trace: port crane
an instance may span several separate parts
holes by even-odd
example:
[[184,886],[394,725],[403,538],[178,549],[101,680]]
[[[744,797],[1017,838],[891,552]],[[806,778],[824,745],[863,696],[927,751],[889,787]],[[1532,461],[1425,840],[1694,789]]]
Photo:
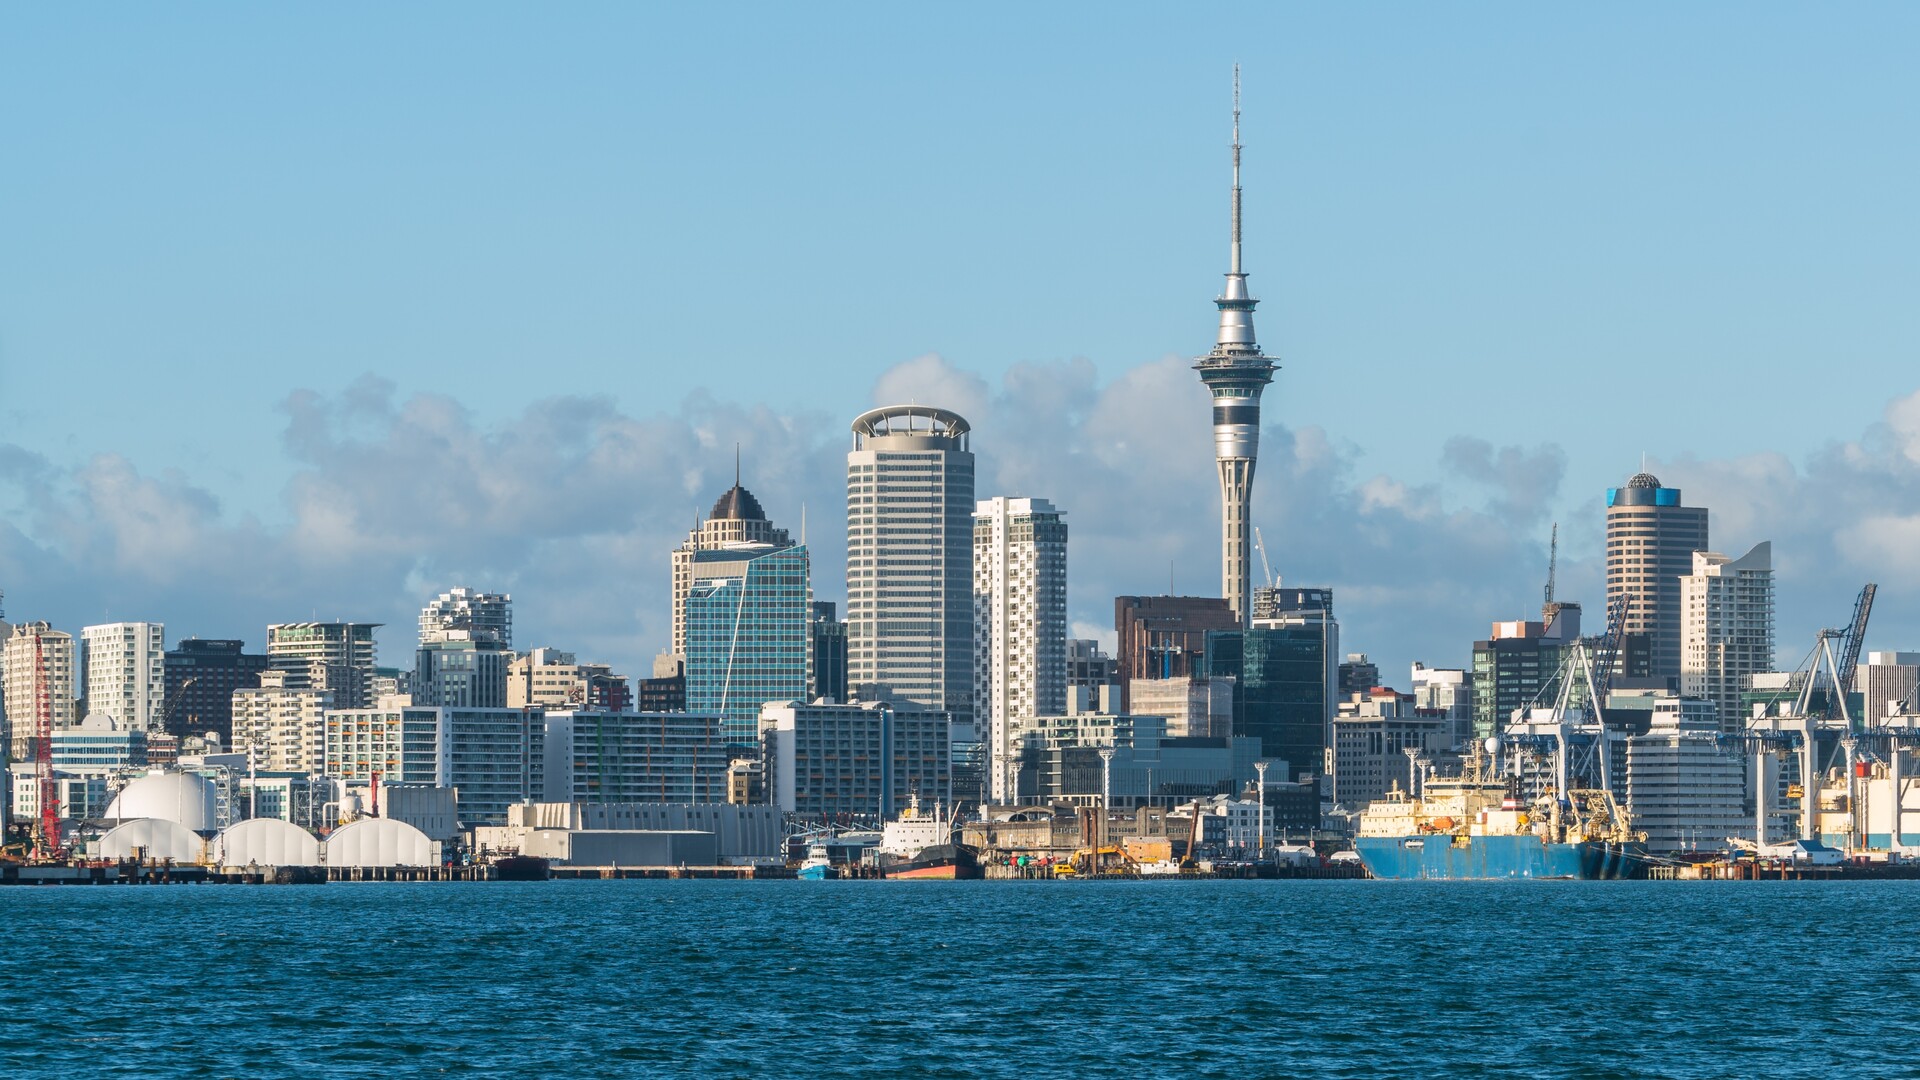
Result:
[[52,709],[43,648],[43,635],[36,632],[34,641],[35,751],[35,768],[40,827],[35,842],[35,857],[42,861],[55,861],[60,857],[61,839],[58,787],[52,764]]

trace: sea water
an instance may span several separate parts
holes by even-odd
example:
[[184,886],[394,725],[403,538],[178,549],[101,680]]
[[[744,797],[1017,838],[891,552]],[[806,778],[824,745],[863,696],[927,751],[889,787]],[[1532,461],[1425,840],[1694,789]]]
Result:
[[825,1076],[907,1077],[1919,1076],[1920,883],[1411,882],[1311,881],[1062,883],[595,881],[531,883],[9,888],[0,891],[0,1077]]

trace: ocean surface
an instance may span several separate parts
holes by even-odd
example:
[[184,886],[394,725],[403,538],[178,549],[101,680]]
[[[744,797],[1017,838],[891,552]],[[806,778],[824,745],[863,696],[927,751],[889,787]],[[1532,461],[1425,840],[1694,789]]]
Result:
[[1920,1076],[1920,883],[1452,883],[1340,881],[1057,883],[596,881],[535,883],[13,888],[0,890],[0,1077],[814,1076],[1531,1077]]

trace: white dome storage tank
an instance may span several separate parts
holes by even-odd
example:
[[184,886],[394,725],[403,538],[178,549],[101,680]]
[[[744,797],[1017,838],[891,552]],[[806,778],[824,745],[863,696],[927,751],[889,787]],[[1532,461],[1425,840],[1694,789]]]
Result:
[[216,831],[215,790],[210,780],[198,774],[163,770],[154,770],[126,785],[111,803],[105,815],[109,819],[127,820],[148,818],[171,821],[194,833],[210,834]]
[[256,818],[239,822],[222,832],[217,842],[215,864],[222,866],[285,866],[312,867],[321,865],[320,842],[309,832],[288,822],[275,818]]
[[364,818],[340,827],[331,834],[325,844],[325,859],[328,867],[427,866],[437,865],[436,845],[419,829],[402,821],[384,818]]
[[181,824],[168,820],[152,818],[126,820],[100,837],[99,844],[100,857],[106,859],[124,859],[135,858],[172,861],[181,864],[196,864],[202,861],[206,845],[203,839]]

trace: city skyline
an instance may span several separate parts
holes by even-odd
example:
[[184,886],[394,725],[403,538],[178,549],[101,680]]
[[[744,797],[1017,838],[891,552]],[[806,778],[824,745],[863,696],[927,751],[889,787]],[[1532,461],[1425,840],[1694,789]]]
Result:
[[[10,616],[68,628],[124,620],[164,621],[172,634],[257,641],[266,623],[320,617],[406,624],[423,598],[457,583],[516,594],[527,645],[550,644],[639,673],[665,642],[665,553],[720,490],[740,441],[748,481],[782,522],[812,521],[816,595],[840,602],[839,430],[861,407],[919,400],[967,415],[978,433],[982,497],[1046,494],[1074,514],[1077,543],[1068,610],[1074,636],[1107,636],[1113,595],[1217,592],[1216,496],[1200,425],[1161,421],[1207,408],[1185,365],[1206,346],[1205,293],[1217,272],[1228,59],[1202,52],[1139,89],[1154,107],[1128,112],[1121,97],[1077,111],[1093,129],[1179,149],[1178,165],[1120,170],[1084,145],[995,193],[1019,218],[1052,212],[1048,265],[1047,321],[963,290],[861,337],[796,387],[749,362],[736,382],[703,365],[661,362],[702,319],[583,312],[624,343],[589,369],[558,360],[539,378],[448,381],[395,347],[430,340],[429,357],[465,347],[464,324],[440,318],[441,336],[398,335],[387,307],[333,304],[373,347],[325,365],[259,321],[290,286],[268,274],[245,292],[232,346],[157,317],[154,344],[122,349],[99,326],[142,323],[138,289],[77,294],[43,227],[20,222],[20,259],[0,259],[7,296],[0,381],[8,430],[0,447],[0,578]],[[1920,398],[1906,364],[1905,263],[1886,265],[1904,226],[1862,231],[1889,154],[1911,153],[1864,137],[1887,102],[1843,80],[1804,104],[1812,116],[1851,116],[1859,128],[1792,130],[1847,165],[1847,204],[1774,198],[1772,219],[1837,285],[1789,304],[1802,279],[1743,279],[1733,265],[1753,259],[1696,200],[1643,211],[1683,237],[1640,254],[1691,274],[1684,312],[1661,308],[1626,351],[1615,346],[1607,386],[1704,402],[1683,429],[1596,401],[1592,321],[1608,311],[1641,312],[1663,278],[1584,233],[1592,265],[1551,264],[1567,278],[1544,316],[1536,293],[1461,293],[1518,286],[1489,256],[1514,253],[1516,222],[1552,237],[1587,228],[1579,204],[1624,209],[1554,167],[1564,195],[1544,201],[1497,183],[1458,220],[1508,206],[1487,253],[1447,270],[1447,318],[1400,275],[1359,265],[1328,237],[1360,230],[1373,257],[1431,267],[1439,250],[1421,229],[1385,230],[1396,208],[1326,193],[1367,175],[1331,128],[1356,107],[1375,122],[1413,91],[1411,74],[1371,87],[1357,104],[1314,92],[1310,76],[1363,49],[1367,20],[1295,11],[1257,17],[1314,36],[1306,56],[1287,34],[1246,56],[1252,213],[1247,226],[1269,337],[1287,364],[1286,392],[1268,406],[1253,520],[1288,583],[1335,586],[1345,635],[1398,682],[1407,661],[1458,666],[1488,621],[1526,614],[1545,575],[1548,525],[1564,525],[1559,593],[1599,613],[1600,498],[1642,465],[1711,510],[1717,547],[1775,543],[1781,666],[1792,666],[1815,626],[1838,624],[1862,581],[1882,583],[1873,647],[1902,648],[1919,638]],[[1711,166],[1687,192],[1750,159],[1725,152],[1706,164],[1672,142],[1686,117],[1723,99],[1679,74],[1678,56],[1648,45],[1633,52],[1685,106],[1677,119],[1604,103],[1627,84],[1587,71],[1551,147],[1587,167],[1615,123],[1652,140],[1642,161]],[[1497,139],[1539,119],[1534,106],[1496,104],[1496,90],[1566,83],[1528,65],[1497,64],[1482,87],[1433,86],[1480,111],[1461,121],[1467,145],[1437,160],[1455,198],[1472,152],[1481,175],[1542,160]],[[1771,14],[1740,47],[1717,53],[1734,84],[1757,95],[1724,129],[1758,138],[1772,59],[1791,41],[1829,69],[1862,32]],[[176,392],[178,430],[160,434],[155,416],[128,416],[165,354],[202,379],[222,423],[198,412],[200,396]],[[1841,177],[1768,159],[1725,191],[1731,207],[1752,209],[1794,186],[1839,193]],[[672,179],[592,203],[609,221],[644,222],[696,192]],[[579,351],[577,338],[516,334],[481,358],[489,376]],[[9,177],[5,205],[69,206],[43,184],[100,150],[49,152],[45,169]],[[98,368],[128,393],[96,395],[84,427],[64,397],[52,373]],[[726,256],[763,274],[792,256],[791,237],[765,228]],[[1555,51],[1590,24],[1565,14],[1501,27]],[[886,211],[932,227],[969,205],[956,188],[908,188],[943,197]],[[1124,226],[1058,210],[1065,181],[1096,201],[1144,211]],[[675,124],[721,109],[752,125],[764,86],[747,80]],[[964,107],[922,114],[923,127],[990,148]],[[184,218],[244,254],[265,252],[204,207]],[[351,96],[300,115],[382,131]],[[1780,394],[1791,356],[1848,374]],[[460,277],[449,250],[411,237],[391,250]],[[699,279],[706,254],[667,230],[661,255]],[[192,256],[170,278],[216,292],[228,273]],[[215,111],[200,139],[234,153],[242,116]],[[1453,222],[1417,184],[1397,194],[1442,233]],[[78,117],[126,103],[99,89],[53,105]],[[1381,322],[1419,324],[1428,353],[1379,335]],[[1708,18],[1673,14],[1663,23],[1680,43],[1707,32]],[[211,93],[232,70],[215,62],[174,93]],[[773,338],[811,357],[818,332],[791,328]],[[430,305],[480,319],[484,292]],[[150,64],[130,42],[103,28],[103,47]],[[951,281],[904,274],[914,294],[940,293]],[[1408,356],[1447,361],[1414,381]],[[10,76],[52,78],[38,57]],[[1410,47],[1390,36],[1372,63]],[[817,131],[850,133],[829,110]],[[1472,325],[1519,319],[1503,336]],[[232,348],[252,350],[242,379]],[[405,652],[390,629],[384,655]]]

